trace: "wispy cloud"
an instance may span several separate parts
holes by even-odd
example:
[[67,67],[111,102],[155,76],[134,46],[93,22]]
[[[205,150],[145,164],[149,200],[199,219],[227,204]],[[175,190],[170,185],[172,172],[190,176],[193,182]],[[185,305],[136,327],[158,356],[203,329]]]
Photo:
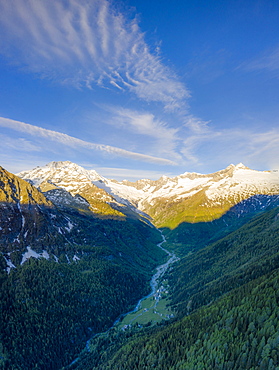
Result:
[[86,86],[90,88],[97,85],[107,88],[114,88],[132,92],[145,101],[153,101],[163,103],[166,109],[173,110],[184,106],[184,99],[188,97],[189,93],[173,71],[165,65],[156,52],[151,52],[150,48],[145,41],[144,34],[140,29],[136,19],[130,19],[113,8],[113,4],[107,0],[67,0],[47,1],[17,0],[13,1],[3,0],[0,4],[0,28],[2,35],[0,46],[3,53],[21,66],[25,65],[28,69],[45,77],[79,86]]
[[116,127],[120,130],[122,129],[126,132],[129,132],[137,136],[142,135],[142,140],[138,140],[143,148],[147,138],[151,139],[152,145],[151,150],[158,155],[162,156],[163,155],[176,161],[181,160],[181,156],[177,153],[177,146],[180,139],[178,133],[180,128],[174,128],[169,126],[168,123],[160,119],[156,118],[154,114],[146,111],[140,111],[118,107],[110,107],[106,106],[105,109],[111,113],[111,117],[107,119],[107,123]]
[[[278,72],[279,66],[279,46],[278,46],[273,49],[268,51],[263,55],[251,61],[246,62],[242,64],[237,68],[239,69],[243,69],[249,71],[256,71],[265,70],[271,72]],[[278,73],[277,73],[278,77],[279,75]]]
[[205,121],[199,118],[192,115],[189,115],[185,114],[185,115],[181,117],[182,122],[184,122],[185,127],[186,127],[195,133],[206,134],[208,131],[208,125],[210,121]]
[[39,146],[34,144],[30,141],[23,138],[12,138],[6,135],[0,134],[0,141],[1,143],[5,143],[5,148],[8,152],[8,150],[13,150],[27,152],[37,152],[41,150]]
[[267,131],[256,132],[255,130],[243,128],[232,128],[234,129],[214,130],[212,129],[202,134],[193,135],[184,140],[184,148],[181,152],[188,158],[190,162],[201,165],[215,161],[217,156],[220,163],[225,165],[231,163],[242,162],[249,166],[254,167],[262,166],[266,168],[274,168],[279,165],[278,156],[279,158],[279,129],[274,129]]
[[149,162],[152,163],[164,165],[175,165],[176,163],[170,160],[153,156],[138,153],[111,146],[89,142],[70,136],[66,134],[32,125],[22,122],[2,117],[0,117],[0,126],[3,127],[15,130],[19,132],[23,132],[30,135],[43,138],[54,141],[69,147],[78,148],[78,147],[101,151],[114,155],[120,156],[136,160]]

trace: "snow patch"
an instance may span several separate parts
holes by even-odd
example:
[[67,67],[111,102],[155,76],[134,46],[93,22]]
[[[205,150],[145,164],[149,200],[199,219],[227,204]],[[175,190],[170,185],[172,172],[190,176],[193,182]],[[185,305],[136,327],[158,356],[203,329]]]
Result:
[[59,263],[59,261],[58,257],[53,254],[53,255],[55,262]]
[[65,228],[68,232],[72,232],[70,231],[72,230],[74,226],[69,220],[68,222],[68,227],[65,227]]
[[48,260],[50,257],[47,251],[43,250],[43,251],[41,255],[42,257]]
[[43,252],[41,253],[37,253],[36,251],[32,250],[30,246],[27,247],[27,252],[25,252],[22,256],[21,266],[24,262],[26,262],[29,258],[33,257],[34,258],[42,258],[49,259],[50,257],[47,251],[43,250]]
[[12,268],[16,268],[16,266],[12,263],[10,259],[5,257],[6,256],[3,256],[8,266],[6,269],[7,273],[9,274]]

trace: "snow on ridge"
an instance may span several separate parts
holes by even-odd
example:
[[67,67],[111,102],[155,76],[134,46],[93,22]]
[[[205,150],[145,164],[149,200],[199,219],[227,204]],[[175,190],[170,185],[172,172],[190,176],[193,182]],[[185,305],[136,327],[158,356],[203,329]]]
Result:
[[65,227],[65,229],[69,232],[71,232],[72,228],[73,230],[74,224],[70,221],[68,219],[68,227]]
[[[158,181],[144,180],[140,180],[136,183],[128,182],[119,182],[107,179],[101,176],[94,170],[87,170],[80,166],[68,161],[63,162],[51,162],[43,167],[38,167],[33,170],[22,173],[23,177],[37,183],[48,180],[70,192],[74,194],[88,184],[92,184],[105,191],[113,197],[119,203],[141,207],[144,202],[151,202],[156,198],[160,197],[167,198],[179,198],[187,197],[198,189],[206,188],[206,195],[211,199],[222,196],[229,191],[233,192],[242,191],[247,187],[258,187],[259,191],[264,188],[268,188],[273,185],[279,188],[279,173],[270,171],[261,171],[251,170],[240,162],[236,165],[230,164],[227,168],[208,175],[188,172],[172,178],[163,175]],[[144,187],[137,188],[138,185],[143,182]]]
[[74,179],[78,180],[77,183],[80,183],[81,180],[91,183],[92,181],[101,180],[105,179],[94,170],[87,170],[80,166],[69,161],[65,161],[63,162],[51,162],[46,165],[42,167],[37,167],[29,171],[24,171],[17,174],[20,177],[26,180],[31,180],[34,185],[38,187],[42,182],[49,180],[53,180],[53,182],[63,183],[64,180],[67,179],[71,181]]
[[231,177],[228,178],[226,177],[212,184],[206,191],[206,195],[210,200],[214,200],[219,197],[225,197],[229,195],[233,196],[242,193],[247,193],[248,195],[252,192],[255,193],[255,191],[260,194],[266,191],[269,191],[273,188],[278,189],[279,194],[279,174],[275,172],[264,171],[260,171],[252,170],[241,164],[234,167],[234,171]]

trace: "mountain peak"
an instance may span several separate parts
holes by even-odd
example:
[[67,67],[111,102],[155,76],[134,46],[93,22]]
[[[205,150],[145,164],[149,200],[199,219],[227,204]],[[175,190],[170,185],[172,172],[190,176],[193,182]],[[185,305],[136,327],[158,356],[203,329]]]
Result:
[[228,174],[232,177],[235,172],[235,171],[240,170],[250,170],[250,168],[246,166],[242,163],[241,162],[236,165],[232,164],[231,164],[224,169],[219,171],[215,173],[217,174],[222,173]]
[[53,162],[49,162],[46,166],[46,167],[57,168],[66,167],[72,165],[74,165],[74,163],[70,161],[51,161]]
[[246,166],[242,163],[241,162],[239,163],[235,166],[235,169],[248,169],[249,171],[250,168]]

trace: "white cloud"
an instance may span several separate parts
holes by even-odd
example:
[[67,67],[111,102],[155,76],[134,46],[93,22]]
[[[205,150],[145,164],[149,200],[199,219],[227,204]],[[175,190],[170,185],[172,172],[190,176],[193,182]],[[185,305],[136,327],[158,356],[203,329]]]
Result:
[[157,54],[151,52],[144,39],[144,35],[140,29],[136,19],[131,20],[125,19],[124,15],[116,11],[108,0],[70,0],[66,2],[62,0],[52,1],[34,0],[1,0],[0,5],[0,30],[3,36],[0,44],[2,52],[17,62],[20,66],[24,65],[33,72],[39,73],[44,77],[55,79],[61,82],[90,87],[97,85],[108,88],[113,86],[118,89],[132,92],[145,101],[154,101],[163,103],[166,109],[173,110],[184,106],[183,100],[189,96],[187,89],[178,79],[174,72],[166,66]]
[[208,132],[208,123],[211,121],[204,121],[199,118],[192,115],[189,115],[185,114],[182,118],[182,120],[187,128],[189,128],[192,132],[197,133],[203,134]]
[[163,165],[175,165],[176,163],[170,160],[166,159],[138,153],[129,151],[119,148],[111,146],[100,144],[88,142],[68,135],[63,133],[46,129],[36,126],[2,117],[0,117],[0,126],[3,127],[26,133],[30,135],[47,139],[58,142],[66,146],[75,148],[79,147],[84,148],[106,152],[111,154],[128,158],[135,160],[144,161],[151,163],[155,163]]

